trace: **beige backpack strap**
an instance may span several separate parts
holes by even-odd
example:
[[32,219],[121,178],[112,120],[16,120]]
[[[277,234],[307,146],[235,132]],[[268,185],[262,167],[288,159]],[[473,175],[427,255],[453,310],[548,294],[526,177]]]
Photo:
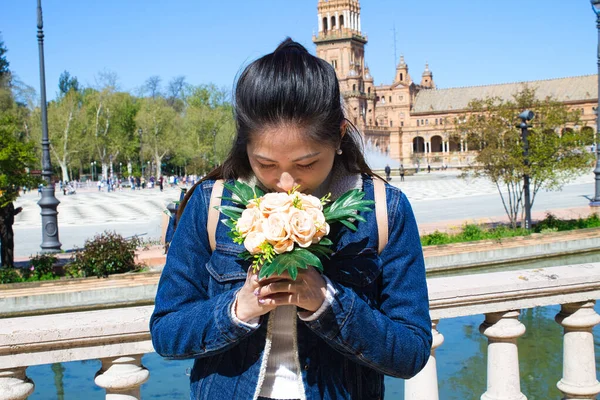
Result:
[[215,181],[211,192],[211,196],[209,206],[207,224],[207,229],[210,247],[213,252],[216,247],[216,231],[220,213],[215,207],[219,206],[221,203],[221,198],[223,191],[224,185],[224,180],[220,179]]
[[378,247],[378,253],[381,254],[388,241],[388,221],[387,204],[385,182],[376,177],[373,177],[375,208],[379,242]]

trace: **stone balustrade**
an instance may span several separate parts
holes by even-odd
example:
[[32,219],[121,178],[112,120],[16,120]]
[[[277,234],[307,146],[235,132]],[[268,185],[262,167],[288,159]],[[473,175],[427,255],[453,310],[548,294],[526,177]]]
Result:
[[[486,315],[479,331],[488,339],[487,362],[487,390],[481,394],[481,400],[519,400],[526,399],[520,388],[518,353],[518,340],[528,328],[519,321],[520,309],[561,304],[561,309],[555,320],[564,328],[563,343],[563,377],[557,377],[557,387],[564,395],[563,399],[595,399],[600,390],[600,384],[597,380],[592,328],[600,322],[600,316],[592,309],[596,299],[600,299],[600,263],[529,270],[500,272],[428,279],[432,320],[433,346],[428,364],[417,376],[405,382],[405,400],[439,400],[435,350],[444,344],[443,319],[471,315]],[[140,385],[148,379],[150,373],[141,363],[141,355],[153,351],[148,330],[148,322],[153,306],[131,307],[0,319],[0,400],[24,399],[33,392],[34,384],[26,375],[27,366],[79,360],[100,359],[103,365],[94,378],[94,383],[106,390],[106,399],[140,399]]]

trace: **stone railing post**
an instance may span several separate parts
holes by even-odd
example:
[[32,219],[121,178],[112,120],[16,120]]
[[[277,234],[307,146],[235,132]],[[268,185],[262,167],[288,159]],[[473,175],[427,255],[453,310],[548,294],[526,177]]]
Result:
[[27,398],[34,390],[34,384],[26,375],[26,367],[16,368],[8,370],[0,370],[0,400],[22,400]]
[[506,311],[486,314],[485,320],[480,326],[480,332],[488,338],[487,365],[487,391],[481,396],[481,400],[527,400],[520,390],[520,380],[518,356],[517,339],[525,333],[526,328],[519,320],[520,311]]
[[594,342],[592,328],[600,322],[600,315],[594,311],[595,301],[562,304],[561,310],[555,317],[556,322],[562,325],[564,329],[563,344],[563,377],[557,384],[557,388],[564,394],[563,400],[576,399],[596,399],[596,395],[600,392],[600,384],[596,378],[596,368]]
[[435,356],[435,349],[439,347],[444,341],[444,336],[437,330],[437,326],[440,320],[432,320],[432,332],[433,340],[429,359],[424,369],[414,377],[405,381],[405,400],[439,400],[437,370],[437,364]]
[[106,358],[102,359],[102,367],[97,373],[95,379],[95,383],[106,390],[106,400],[141,400],[140,390],[140,386],[149,379],[149,372],[141,363],[142,354],[135,355]]

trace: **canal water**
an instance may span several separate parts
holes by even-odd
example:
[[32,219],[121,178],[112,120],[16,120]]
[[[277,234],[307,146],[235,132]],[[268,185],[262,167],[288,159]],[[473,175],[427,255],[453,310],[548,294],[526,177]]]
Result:
[[[436,350],[440,399],[449,400],[478,399],[486,390],[486,355],[487,339],[479,333],[479,325],[485,320],[483,315],[440,320],[438,329],[444,336],[444,343]],[[531,400],[560,399],[562,394],[555,387],[562,374],[562,327],[553,320],[560,309],[560,305],[522,310],[521,320],[528,330],[518,341],[521,383],[521,391]],[[100,360],[90,360],[29,367],[26,374],[36,383],[35,392],[30,396],[29,400],[69,400],[73,399],[100,400],[105,399],[105,391],[94,384],[93,378],[101,366]],[[189,399],[188,372],[193,361],[166,361],[155,353],[145,354],[141,361],[150,372],[150,380],[141,387],[143,400],[156,399]],[[588,262],[597,262],[600,258],[600,253],[579,255],[507,266],[510,268],[527,269]],[[404,382],[400,379],[386,377],[386,400],[403,399]],[[600,324],[594,328],[596,363],[600,367]],[[600,303],[595,306],[596,312],[600,313]]]

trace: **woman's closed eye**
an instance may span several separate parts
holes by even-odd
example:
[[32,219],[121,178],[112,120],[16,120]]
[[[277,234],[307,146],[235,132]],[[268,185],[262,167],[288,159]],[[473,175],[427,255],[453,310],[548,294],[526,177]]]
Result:
[[262,169],[270,169],[275,167],[275,164],[268,164],[258,163],[259,167]]
[[300,165],[299,163],[298,167],[302,169],[313,169],[317,161],[314,161],[309,164],[304,165]]

